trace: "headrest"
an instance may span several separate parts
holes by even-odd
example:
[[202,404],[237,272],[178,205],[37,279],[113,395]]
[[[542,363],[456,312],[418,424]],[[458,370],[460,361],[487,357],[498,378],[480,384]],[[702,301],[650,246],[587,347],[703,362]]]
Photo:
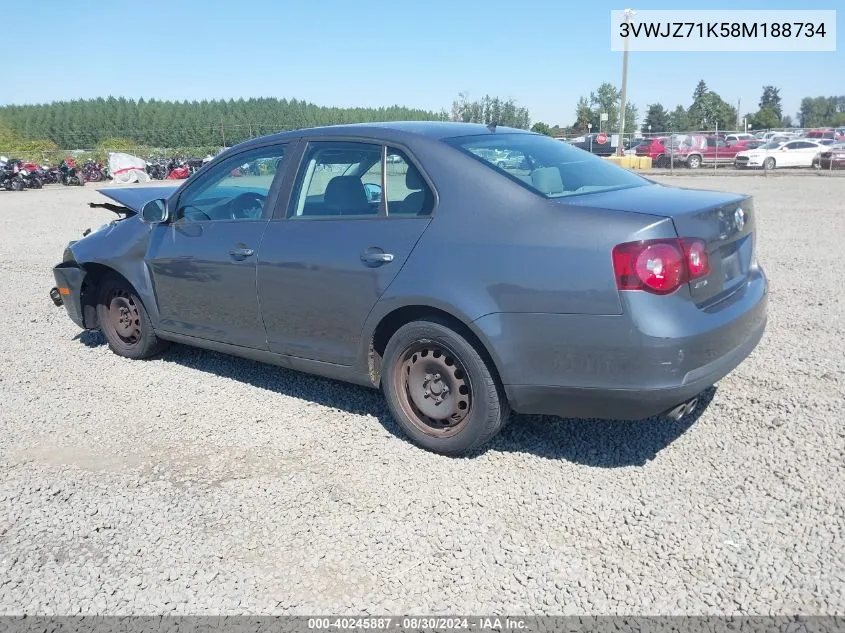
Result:
[[560,171],[557,167],[545,167],[536,169],[531,174],[531,179],[535,188],[547,195],[564,193],[564,187]]
[[406,187],[411,190],[419,190],[424,188],[424,181],[421,175],[414,165],[408,163],[408,168],[406,173],[405,182]]
[[353,176],[338,176],[331,179],[327,185],[324,197],[324,202],[327,207],[336,210],[357,210],[366,209],[368,205],[368,200],[364,187],[360,178]]

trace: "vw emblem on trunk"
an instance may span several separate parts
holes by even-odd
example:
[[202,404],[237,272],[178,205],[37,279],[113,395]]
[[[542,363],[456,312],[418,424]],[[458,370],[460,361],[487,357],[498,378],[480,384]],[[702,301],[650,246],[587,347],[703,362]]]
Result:
[[737,230],[741,231],[745,225],[746,215],[742,208],[737,208],[734,215],[734,218]]

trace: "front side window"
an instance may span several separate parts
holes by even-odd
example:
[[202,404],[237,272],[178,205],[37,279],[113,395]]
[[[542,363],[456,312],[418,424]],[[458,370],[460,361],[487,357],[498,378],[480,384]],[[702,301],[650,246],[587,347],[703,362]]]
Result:
[[378,216],[382,208],[382,161],[383,147],[378,144],[352,142],[318,141],[309,144],[302,161],[289,214],[291,218],[322,217],[355,217]]
[[585,151],[543,135],[512,133],[504,133],[450,138],[445,141],[497,171],[506,175],[539,194],[549,198],[554,198],[643,186],[650,184],[646,179]]
[[276,175],[281,175],[285,149],[285,145],[276,145],[248,151],[229,158],[211,168],[187,188],[179,198],[174,218],[175,222],[191,222],[237,220],[258,220],[264,216],[264,205]]

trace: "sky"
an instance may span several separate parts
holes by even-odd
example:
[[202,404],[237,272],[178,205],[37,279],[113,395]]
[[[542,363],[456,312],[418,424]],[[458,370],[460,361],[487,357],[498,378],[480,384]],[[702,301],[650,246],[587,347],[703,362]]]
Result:
[[[0,104],[38,103],[78,98],[115,97],[187,100],[262,97],[297,98],[323,105],[348,106],[404,105],[434,110],[448,109],[460,91],[475,99],[487,94],[513,99],[530,110],[532,120],[564,125],[574,122],[576,101],[607,81],[621,86],[621,53],[610,51],[610,11],[622,9],[837,9],[837,31],[844,34],[845,0],[743,0],[715,0],[693,7],[675,1],[616,1],[532,0],[528,2],[501,2],[497,0],[357,0],[323,0],[175,1],[146,0],[136,3],[112,3],[95,10],[28,12],[25,18],[0,24],[0,37],[5,49],[21,52],[14,63],[5,65],[0,90]],[[727,53],[637,52],[629,56],[628,96],[643,117],[648,103],[660,102],[671,111],[678,103],[688,107],[699,78],[734,106],[741,100],[741,113],[756,111],[763,84],[779,86],[785,113],[794,116],[803,97],[845,94],[845,43],[840,35],[836,52]]]

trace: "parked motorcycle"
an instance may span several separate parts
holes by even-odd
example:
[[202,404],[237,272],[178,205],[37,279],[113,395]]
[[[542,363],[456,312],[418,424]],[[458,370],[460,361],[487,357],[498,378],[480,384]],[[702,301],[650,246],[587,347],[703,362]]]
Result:
[[99,182],[105,179],[105,174],[102,165],[94,160],[89,160],[84,163],[82,170],[84,178],[86,182]]
[[58,167],[41,166],[41,177],[44,184],[57,184],[62,182],[62,173]]
[[37,165],[31,162],[30,162],[20,164],[20,173],[25,182],[26,188],[37,189],[41,189],[43,185],[43,176],[42,169]]
[[164,180],[167,176],[169,172],[168,165],[164,160],[158,160],[153,162],[147,160],[147,172],[151,179]]
[[84,186],[85,182],[85,178],[81,171],[77,168],[75,164],[66,160],[63,160],[59,168],[62,175],[61,183],[67,186]]
[[19,161],[12,159],[0,167],[0,187],[9,191],[21,191],[26,188],[26,183],[20,172]]

